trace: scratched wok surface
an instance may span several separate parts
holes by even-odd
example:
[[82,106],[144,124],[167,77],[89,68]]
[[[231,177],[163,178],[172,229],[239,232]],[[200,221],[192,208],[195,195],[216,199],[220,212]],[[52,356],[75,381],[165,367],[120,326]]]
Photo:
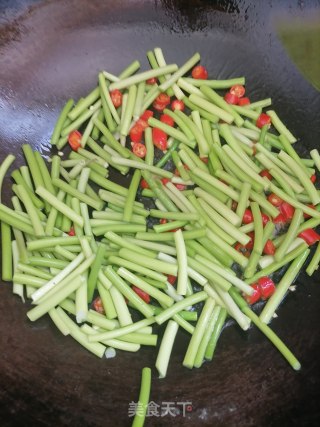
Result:
[[[49,140],[55,121],[64,102],[70,97],[79,98],[94,88],[98,71],[105,69],[116,74],[134,59],[140,59],[143,69],[147,68],[146,51],[157,46],[162,47],[168,63],[175,62],[181,64],[196,51],[200,52],[203,62],[214,79],[245,75],[249,97],[255,101],[272,95],[275,108],[293,133],[299,137],[297,145],[301,151],[320,145],[320,95],[300,74],[287,55],[276,35],[275,25],[283,16],[286,20],[311,17],[319,12],[319,2],[177,1],[52,1],[0,1],[1,20],[0,39],[0,160],[12,151],[17,157],[17,165],[22,164],[21,144],[27,142],[47,156],[50,151]],[[166,379],[160,381],[153,370],[151,401],[163,406],[168,402],[177,407],[179,402],[191,402],[192,410],[183,415],[148,416],[146,426],[318,426],[320,411],[319,273],[311,279],[302,274],[296,282],[297,290],[288,296],[278,312],[279,317],[272,322],[272,327],[301,360],[302,372],[295,373],[266,339],[254,327],[244,334],[233,324],[222,333],[213,362],[191,371],[181,366],[188,340],[182,331],[175,345]],[[46,316],[33,324],[25,316],[28,307],[12,295],[10,283],[0,283],[0,423],[1,427],[50,426],[130,426],[132,419],[128,417],[129,403],[138,399],[141,367],[154,366],[156,351],[152,348],[144,349],[137,354],[118,353],[114,360],[101,360],[90,354],[69,337],[62,337]],[[9,203],[9,178],[4,185],[3,199]]]

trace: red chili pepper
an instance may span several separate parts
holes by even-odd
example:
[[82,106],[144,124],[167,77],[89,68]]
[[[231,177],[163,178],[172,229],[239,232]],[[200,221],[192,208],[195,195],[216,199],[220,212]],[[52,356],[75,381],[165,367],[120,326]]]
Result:
[[241,106],[245,106],[250,104],[250,99],[247,97],[242,97],[244,98],[240,98],[238,102],[238,105]]
[[140,117],[140,119],[144,120],[144,121],[148,122],[148,120],[151,116],[152,118],[154,114],[154,112],[150,110],[146,110]]
[[258,174],[262,177],[267,177],[270,181],[272,180],[272,176],[268,170],[266,169],[263,170]]
[[146,148],[144,144],[137,142],[135,143],[133,143],[132,148],[133,153],[138,157],[140,158],[144,158],[146,154]]
[[191,74],[193,79],[207,79],[208,77],[208,73],[205,67],[201,65],[199,65],[194,67]]
[[114,106],[115,107],[117,108],[121,106],[122,104],[122,98],[123,96],[120,90],[116,89],[112,91],[111,90],[110,95],[111,99]]
[[169,105],[170,103],[170,96],[165,93],[160,93],[155,100],[157,102],[162,104]]
[[224,100],[229,104],[233,105],[237,105],[239,101],[239,97],[238,97],[235,95],[229,92],[227,92],[224,97]]
[[143,189],[148,189],[150,188],[148,183],[145,179],[141,179],[140,183],[140,187]]
[[172,285],[174,285],[177,279],[177,277],[173,275],[167,275],[167,281]]
[[258,285],[260,288],[261,293],[261,297],[264,299],[266,299],[270,298],[275,291],[276,289],[276,287],[272,279],[266,276],[265,277],[259,278],[258,281]]
[[264,113],[261,113],[256,122],[256,126],[259,128],[261,128],[265,125],[269,125],[271,124],[271,120],[270,116]]
[[[238,243],[235,244],[234,249],[236,250],[246,257],[249,258],[251,254],[251,250],[246,247],[247,245],[244,245],[238,242]],[[248,245],[249,243],[250,243],[249,241]]]
[[266,255],[274,255],[276,250],[274,243],[273,244],[272,240],[268,239],[264,247],[263,252]]
[[158,81],[159,80],[155,77],[151,78],[150,78],[146,80],[146,83],[150,85],[153,85],[157,83]]
[[153,103],[153,107],[158,111],[163,111],[170,102],[170,97],[165,93],[160,93]]
[[245,92],[245,87],[243,85],[237,84],[238,85],[234,85],[230,88],[229,92],[233,95],[237,96],[238,98],[242,98],[244,96]]
[[172,117],[166,114],[162,114],[160,117],[160,121],[170,126],[174,126],[174,121]]
[[313,174],[310,178],[311,182],[314,183],[315,183],[317,178],[315,174]]
[[136,122],[135,125],[141,126],[144,131],[147,127],[149,127],[148,123],[147,121],[142,119],[143,118],[139,118]]
[[166,105],[164,104],[158,103],[154,101],[152,105],[155,110],[159,112],[162,112],[166,107]]
[[161,177],[161,181],[163,185],[167,185],[165,184],[171,181],[169,178],[164,178],[166,177],[162,178]]
[[258,301],[261,297],[261,290],[260,286],[256,283],[250,286],[254,289],[254,291],[252,295],[243,295],[244,299],[248,302],[247,303],[251,305]]
[[75,131],[70,132],[68,136],[68,142],[70,146],[73,151],[77,151],[81,146],[81,142],[82,134],[77,130],[73,130]]
[[253,221],[253,215],[250,209],[246,209],[243,216],[242,223],[247,224],[252,223]]
[[98,296],[93,300],[92,304],[95,311],[101,314],[104,314],[105,312],[102,302],[101,298]]
[[167,219],[163,218],[162,217],[159,221],[160,224],[165,224],[169,221]]
[[283,202],[279,207],[280,212],[283,214],[286,219],[287,222],[290,222],[293,217],[295,210],[295,209],[293,206],[286,202]]
[[249,232],[248,235],[250,237],[250,241],[245,245],[245,248],[251,251],[252,251],[254,244],[254,239],[255,235],[254,232]]
[[142,141],[143,133],[143,129],[141,125],[137,124],[135,124],[130,130],[129,134],[130,138],[133,143],[140,143],[141,139]]
[[282,226],[286,224],[286,220],[285,216],[281,213],[279,213],[279,215],[273,219],[273,223],[275,224],[279,224],[277,225]]
[[187,186],[184,184],[183,184],[178,183],[174,184],[176,188],[180,191],[182,191],[186,190]]
[[273,206],[278,207],[284,202],[280,197],[273,193],[271,193],[267,198],[268,200]]
[[162,130],[158,128],[153,128],[152,131],[153,144],[158,148],[163,151],[167,149],[167,134]]
[[264,226],[270,221],[270,217],[267,215],[263,213],[262,213],[261,217],[262,216],[263,227]]
[[75,236],[75,231],[74,227],[71,227],[68,233],[69,236]]
[[181,100],[175,99],[177,100],[172,101],[171,106],[172,110],[175,111],[173,110],[178,110],[183,111],[185,109],[185,105],[183,101]]
[[148,304],[149,304],[151,299],[149,294],[144,291],[141,289],[133,285],[132,288],[132,289],[142,300]]
[[310,246],[319,241],[320,240],[320,236],[314,229],[310,228],[301,232],[301,233],[297,236],[301,238]]

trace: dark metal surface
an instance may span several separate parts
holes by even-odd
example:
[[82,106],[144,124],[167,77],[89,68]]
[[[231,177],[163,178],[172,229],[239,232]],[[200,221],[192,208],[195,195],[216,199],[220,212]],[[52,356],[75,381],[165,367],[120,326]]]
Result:
[[[272,96],[275,108],[291,130],[300,140],[297,144],[301,149],[320,146],[320,96],[300,74],[287,56],[275,34],[275,23],[284,16],[288,19],[306,18],[319,12],[319,1],[250,1],[97,1],[11,1],[0,1],[1,20],[0,39],[0,160],[9,152],[17,154],[17,162],[23,162],[19,146],[27,141],[44,154],[49,154],[48,141],[58,114],[66,98],[83,96],[95,85],[97,73],[102,69],[117,73],[136,57],[146,68],[145,51],[157,46],[162,47],[168,62],[182,63],[198,50],[212,77],[221,78],[244,75],[247,79],[247,90],[252,100]],[[271,325],[302,362],[302,371],[295,373],[265,338],[254,328],[244,334],[234,325],[223,332],[213,363],[207,363],[200,369],[189,371],[181,366],[187,343],[186,336],[181,333],[173,353],[166,380],[158,380],[154,371],[151,399],[158,404],[192,401],[192,410],[184,416],[148,417],[146,426],[317,426],[320,418],[320,400],[319,277],[318,273],[312,280],[303,275],[296,281],[297,291],[288,296]],[[46,317],[32,324],[25,316],[27,309],[11,292],[11,284],[0,284],[0,427],[51,426],[130,426],[131,420],[128,416],[129,401],[137,401],[142,366],[154,366],[156,354],[155,349],[144,349],[137,354],[118,354],[114,360],[100,360],[88,353],[70,338],[60,335]],[[4,200],[9,200],[8,179],[5,183]]]

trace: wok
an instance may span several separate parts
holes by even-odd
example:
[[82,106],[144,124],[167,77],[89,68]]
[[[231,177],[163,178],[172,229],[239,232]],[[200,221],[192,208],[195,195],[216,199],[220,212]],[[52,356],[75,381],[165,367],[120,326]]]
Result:
[[[200,52],[203,63],[214,78],[227,78],[245,75],[247,89],[252,101],[272,96],[274,105],[283,120],[299,139],[297,145],[301,151],[319,146],[320,136],[320,95],[300,74],[285,52],[275,32],[276,25],[284,17],[287,21],[307,18],[319,12],[319,2],[273,1],[140,1],[51,1],[12,0],[0,2],[1,16],[0,45],[0,160],[12,151],[17,157],[17,164],[22,164],[21,144],[27,142],[47,156],[50,152],[49,139],[60,109],[68,97],[79,98],[94,87],[97,74],[102,68],[116,74],[134,59],[139,59],[146,69],[145,51],[158,46],[162,47],[168,63],[175,62],[181,64],[196,51]],[[170,402],[177,408],[179,402],[191,402],[192,409],[185,414],[147,417],[146,426],[318,426],[320,412],[319,273],[311,278],[301,274],[296,283],[296,291],[288,296],[278,311],[279,317],[273,320],[272,327],[300,359],[303,369],[296,373],[255,327],[243,334],[235,324],[223,331],[213,361],[191,371],[181,365],[188,342],[182,331],[174,347],[167,378],[159,380],[153,371],[151,400],[160,405]],[[130,426],[132,419],[128,415],[129,403],[138,399],[141,367],[154,366],[156,351],[147,347],[137,354],[118,353],[115,359],[101,360],[88,353],[69,337],[63,337],[45,316],[33,324],[26,319],[27,308],[12,294],[10,284],[0,283],[0,423],[1,427],[50,426]],[[9,178],[4,185],[4,201],[9,202]],[[315,50],[305,55],[316,55]]]

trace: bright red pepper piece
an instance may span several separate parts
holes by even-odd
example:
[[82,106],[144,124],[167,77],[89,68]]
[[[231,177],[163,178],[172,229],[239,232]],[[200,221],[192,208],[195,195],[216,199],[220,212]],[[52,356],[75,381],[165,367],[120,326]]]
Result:
[[257,302],[261,297],[261,290],[260,286],[256,283],[250,286],[254,289],[254,293],[251,295],[250,296],[245,294],[244,296],[243,294],[244,299],[248,302],[247,303],[251,305]]
[[162,114],[160,117],[160,121],[170,126],[174,126],[174,121],[172,117],[166,114]]
[[101,314],[104,314],[105,312],[102,302],[101,298],[98,296],[93,300],[92,304],[95,311]]
[[173,110],[178,110],[183,111],[185,109],[185,105],[183,101],[181,100],[175,99],[177,100],[172,101],[171,106],[172,110],[175,111]]
[[273,193],[271,193],[267,198],[268,200],[273,206],[278,207],[284,202],[280,197]]
[[233,105],[237,105],[239,101],[239,97],[229,92],[227,92],[224,97],[224,100],[229,104]]
[[165,151],[167,148],[167,134],[162,130],[158,128],[153,128],[152,131],[153,144],[158,148],[163,151]]
[[69,236],[75,236],[75,231],[74,227],[71,227],[68,233]]
[[136,125],[141,126],[143,130],[144,130],[149,126],[147,121],[142,119],[143,118],[139,118],[135,124]]
[[315,183],[317,178],[315,174],[313,174],[310,178],[311,182],[314,183]]
[[150,78],[146,80],[146,83],[150,85],[153,85],[157,83],[158,79],[155,77],[151,78]]
[[250,209],[246,209],[243,216],[242,223],[244,224],[248,224],[253,222],[253,215]]
[[265,277],[259,278],[258,281],[258,285],[260,288],[261,293],[261,297],[264,299],[266,299],[270,298],[275,291],[276,289],[276,287],[272,279],[266,276]]
[[166,106],[170,104],[170,98],[166,93],[162,93],[158,95],[158,96],[152,104],[154,108],[158,111],[163,111],[166,107]]
[[132,288],[132,289],[142,300],[148,304],[149,304],[151,299],[149,294],[141,289],[133,285]]
[[286,224],[286,220],[285,216],[281,213],[279,213],[279,215],[273,219],[273,223],[282,226]]
[[70,133],[68,136],[68,142],[70,146],[73,151],[77,151],[81,146],[81,142],[82,134],[77,130],[75,130],[71,132]]
[[135,155],[140,158],[144,158],[146,154],[146,149],[145,145],[139,142],[134,142],[132,146],[132,150]]
[[187,186],[185,184],[181,184],[177,183],[175,184],[174,184],[176,188],[180,191],[182,191],[186,190]]
[[169,178],[165,178],[165,177],[161,179],[162,184],[165,185],[169,182],[170,182],[170,179]]
[[167,275],[167,281],[172,285],[174,285],[177,279],[177,277],[173,275]]
[[140,183],[140,187],[143,189],[148,189],[150,188],[148,183],[145,179],[141,179]]
[[270,221],[270,217],[264,213],[262,213],[261,217],[262,215],[262,219],[263,225],[264,226]]
[[154,113],[152,110],[147,110],[140,116],[140,120],[141,119],[147,122],[149,121],[147,120],[151,117],[153,117]]
[[293,217],[295,210],[295,209],[293,206],[286,202],[283,202],[279,207],[280,212],[283,214],[287,222],[290,222]]
[[117,108],[121,106],[122,104],[122,98],[123,96],[120,90],[116,89],[112,91],[111,90],[110,95],[111,99],[114,106],[115,107]]
[[250,104],[250,99],[247,97],[243,97],[239,99],[238,104],[240,106],[245,106]]
[[230,88],[229,92],[233,95],[237,96],[238,98],[242,98],[244,96],[245,92],[245,87],[243,85],[237,84],[235,85],[234,85]]
[[199,65],[194,67],[191,74],[193,79],[207,79],[208,77],[208,73],[205,67],[201,65]]
[[142,126],[138,124],[135,124],[130,130],[129,134],[130,138],[133,143],[140,143],[142,139],[144,130]]
[[273,244],[272,240],[268,239],[264,247],[263,252],[266,255],[274,255],[276,250],[274,243]]
[[319,241],[320,239],[320,235],[313,229],[309,228],[301,232],[301,233],[297,236],[301,238],[310,246]]
[[265,177],[269,179],[270,181],[272,180],[272,176],[268,170],[266,169],[262,170],[259,174],[261,177]]
[[270,116],[264,113],[261,113],[256,122],[256,126],[259,128],[261,128],[265,125],[269,125],[271,124],[271,120]]

